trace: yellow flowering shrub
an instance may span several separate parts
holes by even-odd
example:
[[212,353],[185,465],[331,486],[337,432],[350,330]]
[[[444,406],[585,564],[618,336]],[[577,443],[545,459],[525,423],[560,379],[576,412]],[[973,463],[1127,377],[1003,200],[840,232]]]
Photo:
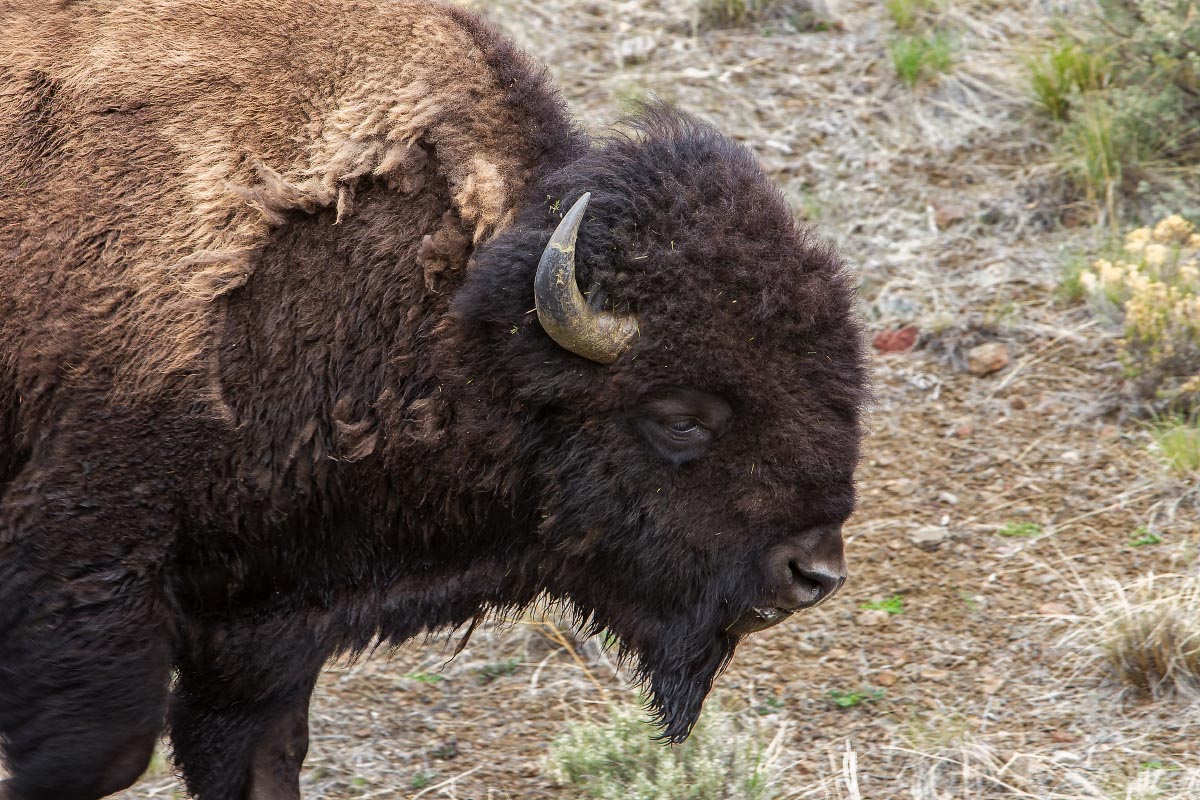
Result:
[[1200,397],[1200,236],[1194,224],[1178,215],[1170,215],[1153,226],[1134,229],[1125,236],[1123,249],[1115,257],[1098,259],[1079,275],[1080,284],[1093,307],[1123,327],[1122,360],[1138,394],[1193,405]]

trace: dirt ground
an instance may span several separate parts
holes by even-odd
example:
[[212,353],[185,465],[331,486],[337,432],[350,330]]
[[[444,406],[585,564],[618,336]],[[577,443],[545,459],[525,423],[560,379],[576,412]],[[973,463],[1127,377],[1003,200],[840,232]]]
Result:
[[[915,351],[875,357],[876,398],[862,469],[860,509],[847,528],[851,580],[835,601],[745,642],[718,687],[719,700],[769,737],[786,725],[787,772],[781,798],[1200,798],[1200,708],[1177,701],[1150,702],[1125,694],[1092,659],[1086,639],[1069,638],[1095,611],[1092,586],[1096,579],[1196,571],[1200,539],[1197,483],[1172,477],[1150,452],[1145,427],[1121,411],[1114,335],[1084,309],[1055,297],[1063,265],[1097,244],[1086,209],[1068,205],[1020,68],[1032,44],[1051,35],[1052,13],[1078,13],[1074,0],[950,3],[937,13],[957,44],[953,72],[911,90],[897,81],[886,46],[896,30],[881,3],[848,0],[821,10],[828,30],[795,31],[785,20],[726,30],[695,30],[696,14],[683,0],[578,3],[565,0],[496,0],[477,4],[549,67],[585,124],[598,128],[620,116],[623,102],[652,92],[692,110],[744,142],[763,160],[798,212],[838,242],[862,279],[862,309],[874,333],[912,323],[922,332]],[[551,621],[533,616],[481,632],[449,663],[454,639],[409,645],[391,657],[330,667],[318,688],[312,718],[314,739],[303,781],[308,798],[568,798],[578,795],[543,778],[542,759],[567,722],[596,716],[628,693],[625,679],[594,643],[579,642]],[[1012,363],[985,377],[964,370],[965,350],[988,340],[1007,345]],[[170,797],[179,791],[161,764],[125,798]],[[1131,546],[1139,525],[1158,533],[1161,544]],[[862,608],[898,596],[888,610]]]

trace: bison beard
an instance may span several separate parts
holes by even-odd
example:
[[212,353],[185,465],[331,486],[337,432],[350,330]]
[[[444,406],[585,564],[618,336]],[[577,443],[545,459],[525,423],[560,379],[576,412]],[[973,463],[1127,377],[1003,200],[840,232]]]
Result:
[[618,634],[622,643],[622,652],[635,658],[638,678],[648,693],[647,708],[656,724],[661,728],[660,738],[673,743],[685,741],[698,719],[705,699],[718,675],[726,668],[733,656],[737,638],[720,630],[722,618],[703,607],[687,618],[671,620],[660,625],[629,631],[619,621],[605,626]]
[[137,780],[165,726],[188,791],[201,800],[296,800],[307,741],[307,701],[323,662],[528,606],[542,596],[571,608],[586,631],[610,631],[646,689],[648,709],[666,741],[682,742],[741,636],[829,598],[846,578],[840,525],[851,515],[867,378],[851,280],[834,250],[794,218],[751,154],[711,128],[661,103],[641,108],[620,132],[594,141],[576,128],[544,73],[469,11],[427,3],[380,0],[388,12],[369,15],[345,0],[208,3],[8,0],[0,14],[0,750],[13,777],[0,782],[0,800],[96,800]]

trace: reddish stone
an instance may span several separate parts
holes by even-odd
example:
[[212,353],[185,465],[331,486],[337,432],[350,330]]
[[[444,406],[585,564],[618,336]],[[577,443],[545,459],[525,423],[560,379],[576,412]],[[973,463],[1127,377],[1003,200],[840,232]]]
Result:
[[915,326],[910,325],[891,331],[882,331],[876,334],[873,339],[873,346],[879,353],[899,353],[908,351],[913,347],[917,339],[918,331]]

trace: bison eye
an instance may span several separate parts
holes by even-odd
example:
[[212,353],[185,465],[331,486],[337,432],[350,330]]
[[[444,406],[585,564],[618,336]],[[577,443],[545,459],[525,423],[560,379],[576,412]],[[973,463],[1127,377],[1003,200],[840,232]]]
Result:
[[676,466],[680,466],[703,456],[717,439],[728,431],[732,422],[732,409],[726,401],[715,395],[695,389],[679,387],[647,397],[632,414],[634,424],[652,451],[664,460]]
[[666,424],[666,428],[672,433],[678,435],[693,435],[701,433],[702,427],[695,419],[679,419],[671,421]]

